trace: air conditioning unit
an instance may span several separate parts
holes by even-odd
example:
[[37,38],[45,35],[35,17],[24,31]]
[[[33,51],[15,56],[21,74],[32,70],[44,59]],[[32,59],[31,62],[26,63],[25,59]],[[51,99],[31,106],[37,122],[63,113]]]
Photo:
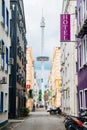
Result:
[[7,77],[2,77],[1,81],[0,79],[0,84],[7,84]]
[[13,65],[14,63],[14,59],[13,58],[9,58],[8,65]]

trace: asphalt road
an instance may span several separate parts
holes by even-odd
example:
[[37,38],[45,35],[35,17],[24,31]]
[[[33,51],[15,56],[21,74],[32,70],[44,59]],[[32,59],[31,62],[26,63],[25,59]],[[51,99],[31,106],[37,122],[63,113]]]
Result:
[[17,127],[14,128],[14,130],[65,130],[65,128],[63,122],[64,118],[60,116],[58,116],[48,115],[50,114],[44,111],[38,111],[36,112],[32,112],[28,118],[23,121],[23,122],[18,124]]

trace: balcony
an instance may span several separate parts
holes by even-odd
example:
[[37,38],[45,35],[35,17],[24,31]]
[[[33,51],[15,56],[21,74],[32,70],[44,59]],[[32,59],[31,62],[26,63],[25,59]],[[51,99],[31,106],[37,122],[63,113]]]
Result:
[[78,29],[78,33],[77,37],[80,38],[82,38],[86,33],[87,35],[87,11],[85,11],[84,16],[84,18],[82,22],[81,20],[81,24],[80,24]]

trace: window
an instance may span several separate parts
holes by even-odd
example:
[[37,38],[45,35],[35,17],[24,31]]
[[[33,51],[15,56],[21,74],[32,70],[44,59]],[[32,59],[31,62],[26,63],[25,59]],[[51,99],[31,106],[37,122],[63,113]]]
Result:
[[2,0],[2,11],[3,23],[5,27],[5,4],[4,0]]
[[80,44],[78,52],[79,54],[79,70],[82,66],[82,46]]
[[87,88],[85,91],[84,89],[85,99],[85,106],[87,109]]
[[8,48],[6,46],[6,64],[8,64]]
[[85,49],[86,53],[86,64],[87,62],[87,35],[85,36],[86,38],[86,45]]
[[86,0],[83,0],[82,2],[82,6],[83,12],[82,10],[83,14],[82,18],[84,18],[84,16],[86,9]]
[[8,94],[6,93],[3,95],[5,96],[4,99],[4,111],[7,111],[8,109]]
[[6,60],[5,67],[5,71],[8,72],[8,48],[6,46]]
[[[2,50],[1,59],[2,57],[1,63],[1,67],[3,71],[4,69],[4,52]],[[4,43],[2,39],[2,44],[4,47]]]
[[78,71],[78,62],[76,62],[76,74]]
[[1,66],[3,71],[4,69],[4,53],[2,53],[2,65]]
[[80,110],[83,106],[83,100],[84,102],[83,97],[83,91],[81,89],[79,94],[80,104]]
[[6,23],[7,29],[7,33],[9,33],[9,13],[7,8],[6,11]]
[[87,39],[87,35],[85,35],[82,40],[82,42],[80,46],[79,47],[79,51],[78,49],[79,55],[79,69],[83,67],[83,64],[84,66],[87,62],[87,47],[86,43]]
[[4,93],[2,92],[0,92],[0,112],[3,112],[3,105]]
[[81,24],[84,20],[85,16],[84,18],[85,14],[86,9],[87,11],[87,0],[86,0],[79,1],[80,5],[79,3],[78,16],[78,26],[80,23],[80,28],[82,25]]
[[86,39],[84,37],[83,42],[83,66],[86,62]]

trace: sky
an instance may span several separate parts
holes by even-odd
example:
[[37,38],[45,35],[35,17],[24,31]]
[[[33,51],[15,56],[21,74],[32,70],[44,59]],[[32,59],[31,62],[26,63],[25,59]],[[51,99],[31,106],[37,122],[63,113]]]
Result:
[[[60,15],[62,11],[62,0],[24,0],[25,17],[26,23],[27,36],[28,46],[31,47],[32,47],[33,57],[35,62],[36,60],[37,55],[38,56],[41,56],[41,29],[40,25],[42,14],[42,8],[43,10],[43,15],[45,19],[45,23],[44,36],[44,48],[43,50],[45,55],[50,57],[50,60],[47,64],[46,62],[46,66],[47,70],[49,67],[47,65],[52,59],[53,47],[61,45],[60,44]],[[40,63],[36,62],[35,63],[35,65],[38,69],[39,66],[37,65]]]
[[34,61],[35,69],[40,70],[41,68],[41,62],[38,62],[36,59],[36,57],[41,56],[41,29],[40,25],[42,14],[42,9],[43,11],[43,15],[45,19],[45,23],[44,36],[44,45],[43,51],[44,55],[49,57],[49,61],[44,63],[44,69],[46,70],[50,70],[51,66],[53,50],[54,47],[59,46],[60,46],[60,15],[62,11],[62,0],[24,0],[24,6],[26,25],[27,35],[28,46],[32,48],[33,56]]

